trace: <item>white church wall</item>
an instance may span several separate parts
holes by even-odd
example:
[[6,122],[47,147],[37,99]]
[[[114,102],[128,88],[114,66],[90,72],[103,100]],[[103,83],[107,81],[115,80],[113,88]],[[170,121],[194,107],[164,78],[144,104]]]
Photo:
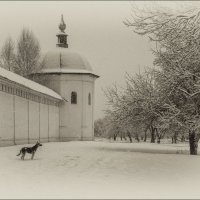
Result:
[[[88,81],[86,82],[85,80],[84,85],[84,97],[83,118],[83,124],[82,129],[83,134],[82,136],[82,140],[92,140],[94,139],[93,124],[93,111],[94,101],[93,96],[94,98],[93,85],[94,85],[93,82]],[[89,92],[91,96],[91,105],[89,105],[88,98]]]
[[[61,141],[80,140],[93,140],[94,136],[93,114],[94,98],[94,82],[96,78],[93,76],[85,74],[50,74],[52,75],[47,74],[46,77],[48,81],[47,86],[52,89],[58,93],[68,101],[60,104],[60,137]],[[73,91],[77,93],[77,104],[71,104],[71,92]],[[91,93],[91,105],[88,105],[88,94]]]
[[40,129],[39,124],[39,104],[38,102],[30,101],[29,102],[29,143],[34,143],[39,140],[39,127]]
[[[82,81],[61,81],[61,93],[63,96],[65,98],[69,101],[60,106],[60,131],[62,140],[80,140],[81,138],[82,115],[82,100],[83,96],[82,91],[83,84],[82,86]],[[77,104],[71,104],[71,93],[76,91],[77,95]]]
[[21,97],[15,96],[15,143],[18,144],[28,143],[28,100]]
[[0,91],[0,128],[0,146],[5,146],[9,145],[14,144],[14,123],[13,106],[13,95]]

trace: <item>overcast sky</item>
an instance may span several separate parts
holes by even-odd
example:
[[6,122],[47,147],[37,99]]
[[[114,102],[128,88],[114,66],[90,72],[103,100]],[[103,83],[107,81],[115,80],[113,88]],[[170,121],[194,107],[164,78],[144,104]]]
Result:
[[[47,1],[29,1],[27,2],[23,1],[19,2],[13,1],[4,2],[0,1],[0,24],[1,28],[0,35],[0,48],[1,48],[6,38],[10,36],[15,40],[19,37],[20,31],[24,26],[32,30],[39,41],[41,45],[42,52],[54,49],[57,41],[56,39],[56,35],[58,31],[58,25],[60,21],[61,14],[63,14],[66,25],[67,25],[66,32],[69,36],[68,38],[69,48],[74,51],[79,52],[85,56],[91,64],[95,73],[99,74],[100,78],[96,81],[95,108],[95,119],[105,116],[103,111],[106,107],[106,100],[102,89],[111,86],[114,82],[120,85],[124,85],[124,76],[126,72],[134,74],[135,73],[143,70],[145,66],[152,66],[153,57],[150,51],[150,44],[146,38],[137,35],[123,24],[123,19],[131,17],[131,3],[128,1]],[[147,6],[152,2],[138,2],[139,4]],[[177,2],[176,6],[178,6],[182,2]],[[170,2],[164,2],[164,4],[168,4]]]

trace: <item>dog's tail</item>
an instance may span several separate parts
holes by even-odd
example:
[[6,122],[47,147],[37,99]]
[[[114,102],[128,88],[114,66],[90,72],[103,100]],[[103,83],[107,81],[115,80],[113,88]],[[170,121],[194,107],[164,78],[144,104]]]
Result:
[[19,156],[21,153],[21,149],[18,155],[15,156]]

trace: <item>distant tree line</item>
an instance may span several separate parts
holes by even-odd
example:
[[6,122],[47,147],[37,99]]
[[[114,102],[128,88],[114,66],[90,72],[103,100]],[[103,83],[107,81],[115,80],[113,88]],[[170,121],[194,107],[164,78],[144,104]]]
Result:
[[188,138],[190,149],[190,154],[195,155],[197,154],[200,126],[200,12],[198,9],[188,10],[177,14],[171,13],[168,11],[155,9],[150,11],[137,9],[133,8],[133,18],[125,20],[124,24],[128,27],[132,28],[134,32],[142,36],[148,36],[149,40],[155,45],[152,51],[155,57],[154,62],[154,68],[147,68],[144,73],[140,73],[135,75],[126,74],[126,86],[124,90],[115,85],[107,88],[105,92],[109,106],[106,112],[106,118],[109,119],[111,127],[114,129],[113,133],[136,133],[145,140],[148,134],[152,143],[156,142],[160,143],[161,139],[168,136],[172,137],[172,142],[179,140],[183,141]]

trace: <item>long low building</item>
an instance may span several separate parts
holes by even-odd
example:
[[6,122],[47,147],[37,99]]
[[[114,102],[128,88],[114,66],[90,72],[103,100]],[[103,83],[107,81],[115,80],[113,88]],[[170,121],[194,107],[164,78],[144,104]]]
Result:
[[55,141],[59,141],[59,105],[62,100],[61,96],[52,90],[39,84],[27,79],[7,70],[0,68],[0,145],[3,146],[26,143],[33,143],[38,140],[42,142]]

